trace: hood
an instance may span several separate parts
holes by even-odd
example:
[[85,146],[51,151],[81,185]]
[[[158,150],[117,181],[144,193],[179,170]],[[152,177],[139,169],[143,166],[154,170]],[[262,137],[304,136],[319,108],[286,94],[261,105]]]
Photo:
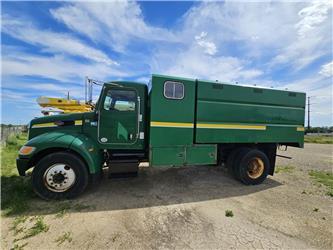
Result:
[[57,115],[47,116],[33,119],[30,123],[29,128],[29,139],[33,138],[41,134],[49,132],[57,132],[55,131],[61,132],[65,131],[78,132],[82,130],[82,126],[85,118],[92,117],[94,114],[94,112],[89,112],[85,113],[77,113]]
[[33,125],[47,123],[53,122],[64,121],[62,122],[69,121],[82,120],[85,114],[86,113],[75,113],[71,114],[67,114],[55,115],[41,117],[33,119],[30,124],[32,128]]

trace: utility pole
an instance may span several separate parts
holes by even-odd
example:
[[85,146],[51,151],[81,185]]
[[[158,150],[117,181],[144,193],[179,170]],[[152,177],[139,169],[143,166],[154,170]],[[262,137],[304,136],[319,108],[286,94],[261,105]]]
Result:
[[308,96],[308,125],[307,126],[309,131],[310,127],[310,96]]

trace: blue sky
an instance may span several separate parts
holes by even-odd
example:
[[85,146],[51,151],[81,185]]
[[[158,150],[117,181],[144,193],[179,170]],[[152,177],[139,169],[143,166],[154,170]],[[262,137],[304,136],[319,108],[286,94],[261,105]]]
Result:
[[125,79],[148,83],[151,73],[167,74],[228,82],[302,91],[313,97],[312,116],[312,126],[332,125],[332,7],[331,1],[313,2],[246,2],[242,1],[206,2],[124,2],[2,2],[1,29],[2,38],[1,53],[2,73],[1,77],[2,89],[1,97],[2,111],[2,122],[15,124],[26,123],[31,119],[40,115],[40,109],[36,102],[38,96],[64,97],[68,90],[74,98],[84,99],[84,76],[105,81]]

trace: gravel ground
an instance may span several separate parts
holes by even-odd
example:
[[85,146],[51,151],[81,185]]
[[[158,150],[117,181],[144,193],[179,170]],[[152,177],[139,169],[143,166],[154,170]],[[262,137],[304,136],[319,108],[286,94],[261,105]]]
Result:
[[277,164],[284,165],[292,165],[300,169],[305,170],[317,170],[332,171],[333,159],[333,144],[318,144],[306,143],[304,149],[298,148],[288,147],[287,152],[279,151],[278,150],[278,154],[282,155],[286,155],[293,158],[290,160],[288,159],[278,158]]
[[[207,166],[164,169],[144,168],[140,169],[139,177],[127,179],[103,179],[101,184],[71,203],[71,205],[85,205],[79,212],[69,208],[59,215],[42,207],[58,206],[59,203],[49,203],[38,200],[34,201],[35,208],[27,215],[30,219],[37,215],[42,215],[50,230],[26,239],[21,239],[24,232],[16,234],[10,228],[13,224],[13,218],[2,218],[2,249],[10,249],[16,244],[20,246],[26,244],[23,249],[178,249],[265,249],[269,248],[288,249],[332,249],[332,198],[325,194],[325,187],[315,184],[306,171],[311,169],[332,170],[332,145],[307,144],[304,150],[291,148],[286,152],[278,152],[284,155],[293,156],[292,160],[279,159],[276,165],[290,165],[296,168],[290,172],[280,172],[269,178],[262,184],[257,186],[245,186],[232,179],[223,168]],[[69,233],[72,238],[61,243],[56,240],[65,233]],[[232,210],[234,217],[225,217],[226,210]],[[28,227],[28,222],[21,224]]]

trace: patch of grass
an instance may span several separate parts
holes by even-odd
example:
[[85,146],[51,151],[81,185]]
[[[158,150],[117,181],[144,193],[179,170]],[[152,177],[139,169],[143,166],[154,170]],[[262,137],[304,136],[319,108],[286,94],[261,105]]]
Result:
[[58,209],[57,208],[57,212],[55,216],[57,218],[61,218],[70,210],[72,206],[70,202],[66,202],[62,203],[59,204],[58,202],[56,205]]
[[28,242],[25,243],[21,245],[15,244],[14,243],[14,247],[10,249],[13,250],[23,250],[24,248],[28,243]]
[[71,208],[75,211],[79,211],[77,212],[84,210],[84,209],[88,209],[92,207],[93,206],[82,204],[74,204],[73,208]]
[[6,140],[6,144],[9,145],[14,145],[14,146],[18,145],[19,139],[19,135],[11,134]]
[[55,241],[57,244],[57,246],[59,246],[66,241],[70,243],[72,240],[72,233],[70,232],[65,232],[65,233],[58,237]]
[[1,205],[2,215],[6,216],[13,215],[17,215],[22,213],[26,211],[29,207],[29,200],[34,197],[29,177],[25,177],[19,176],[16,167],[16,159],[18,152],[19,148],[26,142],[27,138],[27,134],[22,134],[15,136],[11,136],[15,139],[9,139],[9,143],[5,146],[0,148],[1,158]]
[[43,217],[38,216],[34,218],[36,220],[34,224],[31,228],[29,228],[27,232],[23,237],[22,239],[24,239],[32,237],[37,235],[43,232],[47,232],[49,230],[49,226],[44,222]]
[[24,231],[25,228],[20,225],[24,223],[25,223],[28,218],[29,217],[23,216],[18,216],[20,217],[16,217],[13,222],[12,227],[11,226],[10,230],[13,230],[15,236],[20,233]]
[[86,209],[90,208],[92,206],[81,204],[77,204],[70,202],[65,202],[61,203],[57,202],[54,202],[56,207],[57,207],[56,211],[55,211],[56,213],[55,217],[57,218],[61,218],[66,215],[66,213],[70,211],[74,211],[78,212],[83,210]]
[[319,210],[319,208],[314,208],[313,210],[314,212],[318,212]]
[[282,172],[286,173],[290,173],[296,168],[293,166],[286,165],[284,166],[276,166],[275,171],[275,173],[279,173]]
[[310,176],[319,183],[327,187],[327,192],[326,194],[332,197],[333,197],[333,173],[329,172],[321,171],[317,171],[311,170],[309,173]]
[[225,216],[228,217],[233,217],[234,215],[232,210],[226,210],[225,212]]
[[309,143],[328,144],[333,144],[333,136],[329,135],[305,135],[304,138],[304,142]]

